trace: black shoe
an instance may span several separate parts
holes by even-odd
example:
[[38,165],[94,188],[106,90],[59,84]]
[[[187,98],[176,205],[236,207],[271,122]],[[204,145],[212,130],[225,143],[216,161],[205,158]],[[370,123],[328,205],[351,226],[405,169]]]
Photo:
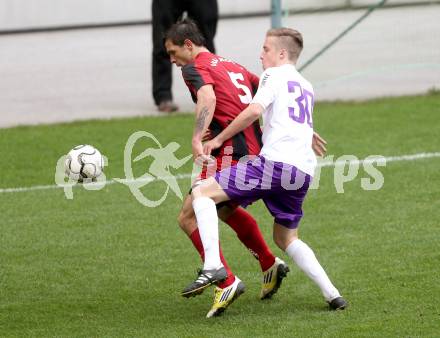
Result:
[[159,104],[157,107],[160,112],[170,113],[178,110],[178,106],[175,104],[170,100],[166,100],[159,103]]
[[204,290],[206,288],[213,284],[223,281],[227,278],[226,268],[222,267],[218,269],[208,270],[198,270],[198,277],[195,281],[190,284],[182,291],[181,296],[189,298],[201,294]]
[[341,297],[337,297],[335,298],[329,302],[328,301],[330,309],[331,310],[344,310],[348,305],[348,303]]

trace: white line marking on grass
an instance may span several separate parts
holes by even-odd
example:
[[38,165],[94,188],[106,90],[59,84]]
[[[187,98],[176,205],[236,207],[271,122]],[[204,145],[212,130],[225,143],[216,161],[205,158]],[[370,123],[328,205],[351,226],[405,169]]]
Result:
[[[386,157],[377,157],[379,158],[370,157],[366,160],[338,161],[322,161],[318,163],[318,167],[331,167],[350,164],[351,165],[361,164],[366,163],[384,163],[404,161],[413,161],[423,159],[436,158],[440,157],[440,152],[435,152],[433,153],[419,153],[410,155],[406,155]],[[12,193],[33,191],[40,190],[46,190],[63,188],[63,185],[38,185],[36,186],[25,187],[7,188],[0,188],[0,193]],[[178,174],[174,176],[178,180],[191,178],[193,175],[189,173],[187,174]],[[150,182],[164,179],[167,177],[158,177],[158,178],[146,180],[144,181]],[[121,180],[126,184],[132,182],[138,182],[141,180]],[[106,181],[106,185],[111,184],[118,183],[114,180]],[[76,186],[82,186],[80,185],[73,185]]]
[[345,165],[348,163],[351,165],[361,164],[368,163],[385,163],[403,161],[413,161],[422,159],[435,158],[440,157],[440,152],[436,152],[432,153],[419,153],[410,155],[406,155],[385,157],[379,157],[375,158],[374,156],[381,156],[379,155],[373,155],[366,159],[362,160],[340,161],[322,161],[318,163],[318,167],[331,167]]

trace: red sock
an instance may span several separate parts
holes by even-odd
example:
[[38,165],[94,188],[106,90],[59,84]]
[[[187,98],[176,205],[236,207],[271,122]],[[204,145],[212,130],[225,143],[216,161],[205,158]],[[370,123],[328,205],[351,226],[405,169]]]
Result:
[[[233,284],[235,280],[235,276],[234,275],[227,264],[222,252],[221,247],[220,249],[220,257],[221,261],[225,268],[227,272],[227,277],[224,281],[217,284],[219,288],[224,288],[229,286]],[[197,229],[193,231],[189,237],[197,251],[198,251],[203,262],[204,260],[204,251],[198,228]],[[220,247],[220,242],[219,245]]]
[[271,267],[275,262],[275,258],[270,249],[267,245],[259,228],[254,218],[246,211],[242,208],[238,207],[234,212],[226,221],[226,222],[237,234],[240,240],[253,254],[255,253],[260,263],[262,271],[265,271]]

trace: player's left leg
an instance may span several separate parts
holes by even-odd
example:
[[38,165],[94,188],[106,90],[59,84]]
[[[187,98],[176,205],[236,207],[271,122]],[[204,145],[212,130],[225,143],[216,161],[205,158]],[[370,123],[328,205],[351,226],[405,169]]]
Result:
[[278,247],[287,253],[287,254],[298,266],[320,289],[331,309],[336,310],[345,309],[347,303],[341,296],[339,292],[332,283],[317,259],[312,249],[305,243],[298,238],[298,230],[295,228],[289,228],[289,224],[282,225],[275,222],[273,234],[274,240]]
[[298,226],[303,214],[302,209],[302,205],[312,179],[311,177],[294,166],[286,164],[280,166],[274,165],[271,193],[263,198],[264,203],[275,219],[274,230],[273,234],[275,243],[291,258],[308,277],[317,284],[332,309],[341,309],[345,308],[347,304],[338,291],[331,282],[326,273],[316,258],[316,256],[307,244],[298,239]]

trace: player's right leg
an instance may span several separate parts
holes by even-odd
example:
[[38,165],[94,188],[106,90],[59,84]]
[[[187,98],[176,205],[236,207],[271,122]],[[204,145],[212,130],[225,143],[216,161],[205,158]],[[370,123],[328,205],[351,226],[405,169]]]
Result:
[[[214,299],[213,304],[207,314],[207,318],[221,315],[245,290],[245,285],[241,280],[232,273],[220,249],[220,258],[227,272],[228,276],[224,281],[219,282],[214,290]],[[191,202],[191,197],[187,196],[183,204],[183,206],[178,218],[179,224],[182,229],[188,236],[199,253],[203,262],[204,258],[204,250],[200,236]],[[198,290],[198,292],[189,293],[184,291],[182,295],[186,297],[194,296],[203,292],[204,288]]]
[[[186,233],[201,257],[202,261],[204,261],[204,250],[202,242],[200,236],[194,212],[192,206],[191,196],[189,194],[185,199],[178,217],[178,223],[182,230]],[[226,278],[223,278],[223,281],[219,282],[218,285],[220,288],[224,288],[228,287],[234,283],[235,277],[223,256],[221,249],[220,249],[220,259],[226,271]],[[202,293],[208,285],[204,287],[200,287],[199,283],[197,283],[190,288],[189,286],[182,291],[182,296],[186,297],[190,297],[195,296]]]
[[228,197],[219,186],[215,179],[211,177],[196,184],[192,190],[192,204],[197,221],[197,224],[204,251],[204,260],[203,269],[199,271],[197,279],[189,284],[184,290],[184,294],[189,294],[194,293],[222,280],[226,278],[226,273],[223,264],[220,260],[218,218],[216,204],[228,200]]

